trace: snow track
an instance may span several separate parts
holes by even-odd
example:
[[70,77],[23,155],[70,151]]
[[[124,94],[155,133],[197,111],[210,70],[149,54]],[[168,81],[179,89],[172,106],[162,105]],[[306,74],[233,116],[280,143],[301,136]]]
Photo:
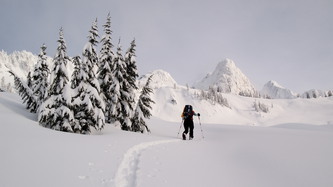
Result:
[[141,153],[146,149],[152,146],[180,141],[179,139],[173,139],[171,140],[164,140],[149,142],[142,143],[134,146],[127,150],[127,151],[124,155],[123,159],[119,166],[115,175],[115,186],[118,187],[131,187],[136,186],[136,179],[138,167],[140,160]]

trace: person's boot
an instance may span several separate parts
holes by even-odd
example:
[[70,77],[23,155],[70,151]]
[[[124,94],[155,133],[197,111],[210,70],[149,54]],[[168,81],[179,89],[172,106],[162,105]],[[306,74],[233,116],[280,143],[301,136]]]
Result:
[[186,134],[184,132],[182,135],[183,140],[186,140]]

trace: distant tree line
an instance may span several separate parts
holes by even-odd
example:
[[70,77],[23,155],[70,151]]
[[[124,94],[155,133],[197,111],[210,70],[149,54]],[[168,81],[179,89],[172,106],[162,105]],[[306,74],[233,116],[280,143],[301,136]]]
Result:
[[[29,72],[26,83],[13,72],[9,71],[14,77],[15,86],[29,111],[34,113],[38,113],[38,118],[39,124],[45,127],[61,131],[84,134],[89,134],[92,128],[98,130],[102,130],[106,123],[119,123],[122,129],[128,131],[142,132],[150,131],[144,119],[151,117],[151,104],[155,102],[149,98],[152,91],[150,85],[151,77],[149,77],[145,85],[140,93],[139,99],[135,102],[135,93],[138,89],[136,80],[138,76],[135,56],[136,48],[135,40],[132,41],[128,50],[123,54],[121,45],[119,41],[116,51],[113,51],[113,46],[111,35],[111,18],[109,13],[106,22],[103,26],[105,35],[98,41],[99,33],[98,35],[97,18],[93,23],[89,32],[88,41],[85,45],[81,56],[77,56],[70,58],[67,54],[67,48],[62,28],[60,29],[57,49],[56,54],[53,59],[53,66],[50,70],[46,62],[46,47],[43,43],[43,45],[33,72]],[[70,75],[67,67],[69,63],[74,63],[74,72]],[[99,52],[95,49],[100,42],[101,49]]]

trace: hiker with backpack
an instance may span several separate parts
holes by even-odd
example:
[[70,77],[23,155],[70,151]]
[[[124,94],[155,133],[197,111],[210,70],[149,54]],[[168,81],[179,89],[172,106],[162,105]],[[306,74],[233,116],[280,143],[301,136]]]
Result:
[[186,140],[186,137],[189,130],[189,140],[192,140],[194,136],[193,135],[194,124],[193,121],[193,115],[198,116],[200,117],[200,113],[195,113],[192,106],[190,105],[185,105],[183,112],[181,116],[183,118],[184,126],[185,131],[182,134],[183,141],[184,140]]

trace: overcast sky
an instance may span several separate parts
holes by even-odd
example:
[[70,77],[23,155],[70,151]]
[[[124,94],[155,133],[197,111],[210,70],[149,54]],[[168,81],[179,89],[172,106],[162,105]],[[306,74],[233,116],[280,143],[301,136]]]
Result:
[[209,72],[213,71],[218,62],[226,58],[234,60],[236,64],[251,81],[259,91],[268,80],[275,80],[283,86],[300,93],[313,88],[326,90],[333,89],[333,0],[327,0],[160,0],[22,0],[0,0],[0,48],[10,53],[16,50],[26,50],[38,54],[43,43],[47,45],[47,52],[49,56],[53,57],[56,51],[59,28],[63,27],[69,56],[81,55],[83,47],[87,40],[87,35],[93,21],[98,18],[99,34],[103,35],[103,26],[109,11],[112,18],[113,42],[116,46],[120,37],[123,50],[126,51],[131,41],[135,38],[137,43],[137,64],[140,75],[156,69],[162,69],[170,73],[179,84],[192,83],[202,78]]

